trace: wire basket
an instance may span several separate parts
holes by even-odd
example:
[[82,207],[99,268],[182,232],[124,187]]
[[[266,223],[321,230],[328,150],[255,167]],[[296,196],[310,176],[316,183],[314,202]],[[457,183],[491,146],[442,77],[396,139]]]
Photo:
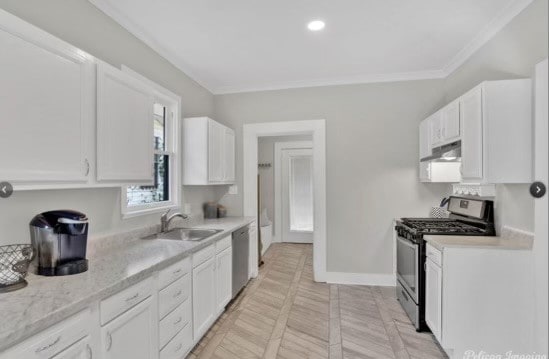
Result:
[[0,292],[6,292],[24,287],[27,283],[24,278],[26,277],[29,265],[34,257],[34,252],[32,246],[29,244],[17,244],[13,245],[8,245],[0,246]]

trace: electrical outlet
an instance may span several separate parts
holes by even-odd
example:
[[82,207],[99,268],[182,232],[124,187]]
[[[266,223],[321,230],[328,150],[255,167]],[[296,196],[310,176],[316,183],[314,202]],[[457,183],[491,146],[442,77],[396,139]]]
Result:
[[234,195],[238,194],[238,186],[236,185],[232,185],[230,186],[229,187],[228,194]]

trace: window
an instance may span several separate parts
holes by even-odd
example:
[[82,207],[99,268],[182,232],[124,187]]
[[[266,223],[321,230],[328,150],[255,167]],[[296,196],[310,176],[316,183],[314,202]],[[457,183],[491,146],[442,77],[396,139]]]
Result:
[[178,192],[177,161],[178,135],[176,118],[178,102],[171,101],[167,98],[163,99],[159,97],[154,105],[153,114],[153,123],[154,123],[152,136],[154,136],[154,182],[152,185],[136,186],[128,186],[122,189],[122,211],[124,216],[128,217],[155,212],[159,212],[169,208],[178,207],[179,203]]

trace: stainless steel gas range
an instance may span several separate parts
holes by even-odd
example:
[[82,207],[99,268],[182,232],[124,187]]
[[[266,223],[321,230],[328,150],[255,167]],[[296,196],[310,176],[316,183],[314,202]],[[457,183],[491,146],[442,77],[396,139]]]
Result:
[[438,218],[403,218],[397,221],[395,229],[397,236],[397,297],[403,307],[414,324],[417,331],[427,330],[424,319],[425,311],[425,274],[426,246],[423,235],[452,235],[475,236],[495,236],[493,202],[488,200],[454,197],[450,197],[448,204],[449,218],[442,219]]

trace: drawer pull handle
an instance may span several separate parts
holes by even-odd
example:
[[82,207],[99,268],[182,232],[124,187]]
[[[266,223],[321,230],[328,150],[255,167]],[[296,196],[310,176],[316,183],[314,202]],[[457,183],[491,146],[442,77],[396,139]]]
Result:
[[178,269],[174,271],[173,274],[175,275],[179,274],[182,270],[183,269]]
[[86,348],[88,356],[88,359],[92,359],[93,357],[93,353],[90,345],[88,344],[87,343]]
[[176,349],[175,348],[174,352],[177,352],[182,349],[183,345],[181,342]]
[[41,347],[35,350],[37,351],[34,352],[38,353],[43,352],[43,351],[48,349],[54,346],[60,342],[61,338],[61,336],[58,336],[53,342],[47,345]]
[[182,292],[180,289],[178,292],[174,294],[173,298],[175,298],[179,297],[182,293]]
[[177,325],[178,324],[182,321],[182,317],[179,317],[173,324],[173,325]]
[[133,295],[134,296],[129,297],[124,301],[128,302],[131,301],[139,297],[139,292]]
[[106,350],[109,351],[112,347],[112,342],[113,342],[111,333],[109,331],[107,334],[107,346]]

